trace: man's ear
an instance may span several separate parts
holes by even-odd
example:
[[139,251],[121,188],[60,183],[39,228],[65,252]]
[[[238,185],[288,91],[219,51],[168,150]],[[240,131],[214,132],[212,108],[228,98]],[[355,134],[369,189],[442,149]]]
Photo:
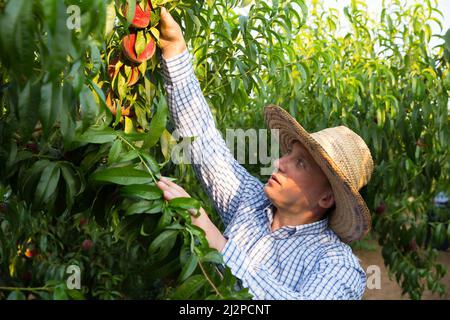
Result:
[[335,202],[334,195],[332,190],[327,190],[329,191],[324,192],[320,198],[318,203],[321,208],[327,209],[331,208],[334,204]]

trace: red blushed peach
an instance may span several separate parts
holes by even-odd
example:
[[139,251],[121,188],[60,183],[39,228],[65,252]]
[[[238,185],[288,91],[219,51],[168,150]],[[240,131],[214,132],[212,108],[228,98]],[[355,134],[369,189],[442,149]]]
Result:
[[[146,5],[144,0],[143,2],[136,4],[135,12],[134,17],[131,23],[131,25],[135,28],[140,29],[148,27],[149,24],[151,20],[151,8],[152,10],[151,2],[152,1],[148,0]],[[123,14],[126,18],[128,10],[128,6],[127,4],[125,8],[123,11]]]
[[135,49],[137,33],[131,33],[125,36],[122,40],[122,50],[124,55],[129,61],[134,63],[139,64],[150,59],[155,53],[156,49],[156,44],[153,38],[150,35],[148,41],[143,51],[137,57],[136,49]]
[[82,249],[85,251],[89,251],[92,247],[93,244],[92,241],[93,240],[87,239],[83,241],[82,245]]

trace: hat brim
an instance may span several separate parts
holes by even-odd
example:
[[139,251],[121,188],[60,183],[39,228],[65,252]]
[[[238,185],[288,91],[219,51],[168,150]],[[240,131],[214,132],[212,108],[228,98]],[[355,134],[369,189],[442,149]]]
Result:
[[264,115],[267,126],[271,129],[279,129],[279,141],[282,154],[284,154],[293,141],[297,140],[306,148],[327,177],[333,190],[335,201],[335,209],[331,214],[329,218],[329,223],[330,227],[340,238],[343,242],[348,243],[362,238],[370,231],[371,221],[371,217],[370,212],[364,200],[357,189],[356,190],[333,160],[319,143],[285,110],[278,106],[274,105],[267,105],[264,110]]

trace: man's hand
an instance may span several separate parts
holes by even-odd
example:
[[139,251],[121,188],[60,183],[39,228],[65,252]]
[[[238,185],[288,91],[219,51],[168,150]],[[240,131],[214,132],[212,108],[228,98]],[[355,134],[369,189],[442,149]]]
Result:
[[180,27],[170,14],[165,7],[162,7],[160,17],[160,38],[159,40],[162,52],[162,54],[165,59],[169,59],[179,54],[183,53],[186,49],[186,44]]
[[[191,219],[193,224],[204,230],[206,238],[211,248],[214,248],[220,252],[224,247],[227,240],[212,222],[203,208],[200,208],[200,217],[195,217],[194,215],[196,212],[192,210],[188,210],[192,215]],[[163,191],[163,195],[166,200],[169,200],[180,197],[191,197],[184,189],[173,182],[163,177],[161,177],[160,181],[157,182],[157,187]]]
[[175,198],[184,197],[190,197],[190,196],[183,188],[179,186],[175,183],[163,177],[160,178],[160,181],[157,182],[157,187],[161,189],[163,192],[164,199],[169,200],[171,200]]

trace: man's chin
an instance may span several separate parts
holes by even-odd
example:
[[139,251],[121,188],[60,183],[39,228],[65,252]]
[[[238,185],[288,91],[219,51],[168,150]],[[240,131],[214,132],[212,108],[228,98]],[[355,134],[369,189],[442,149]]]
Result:
[[273,199],[273,194],[274,190],[273,189],[270,185],[266,183],[263,188],[263,190],[267,198],[272,201]]

